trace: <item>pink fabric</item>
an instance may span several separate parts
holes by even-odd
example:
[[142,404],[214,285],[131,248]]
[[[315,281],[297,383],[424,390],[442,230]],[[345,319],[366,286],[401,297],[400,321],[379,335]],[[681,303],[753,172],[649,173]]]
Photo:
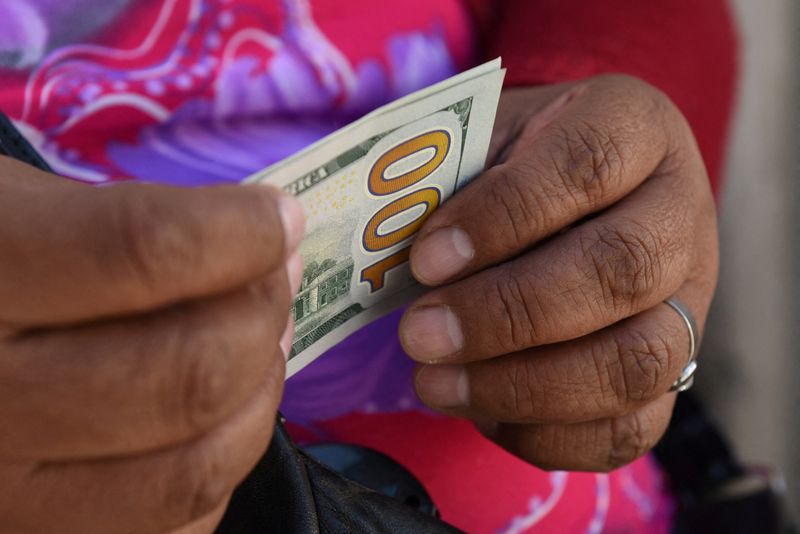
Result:
[[301,427],[288,427],[295,439],[306,442],[327,441],[348,442],[380,450],[414,472],[431,494],[444,520],[468,532],[483,533],[520,533],[524,532],[595,533],[603,532],[660,534],[669,532],[673,508],[672,501],[659,470],[650,456],[608,474],[600,474],[557,471],[546,473],[518,459],[487,440],[468,422],[415,411],[383,414],[354,414],[316,425],[316,435]]

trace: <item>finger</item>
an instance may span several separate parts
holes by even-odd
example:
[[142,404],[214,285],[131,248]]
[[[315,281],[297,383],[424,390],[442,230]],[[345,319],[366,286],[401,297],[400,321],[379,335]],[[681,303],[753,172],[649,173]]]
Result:
[[15,429],[0,440],[0,457],[61,459],[121,455],[169,446],[207,432],[247,401],[267,375],[283,378],[284,363],[277,344],[287,320],[290,301],[286,273],[279,272],[250,287],[227,295],[177,306],[151,315],[32,335],[6,344],[0,362],[0,400],[0,427]]
[[429,218],[411,249],[411,268],[417,279],[428,285],[436,285],[464,276],[518,255],[521,251],[577,221],[608,207],[632,191],[656,171],[672,150],[676,137],[686,131],[677,113],[668,113],[665,96],[641,82],[621,76],[606,76],[573,85],[566,89],[538,114],[526,120],[504,162],[490,169],[451,199]]
[[618,418],[593,421],[569,425],[516,425],[500,424],[494,437],[495,441],[513,454],[540,468],[549,470],[592,471],[608,472],[638,459],[654,447],[665,431],[669,423],[676,395],[668,394],[630,414]]
[[465,365],[430,365],[422,367],[416,374],[415,385],[420,399],[433,408],[453,415],[512,423],[569,424],[622,416],[638,409],[666,394],[689,360],[690,335],[683,320],[668,304],[662,304],[598,332],[567,342],[539,347],[500,357]]
[[294,249],[303,235],[302,208],[290,197],[265,186],[231,186],[189,189],[137,184],[123,184],[102,188],[73,184],[48,191],[15,190],[0,197],[0,322],[23,327],[40,327],[144,311],[231,290],[284,266],[288,249]]
[[4,194],[8,194],[20,188],[41,192],[46,188],[51,189],[55,187],[68,187],[75,184],[68,179],[51,173],[45,172],[37,168],[7,156],[0,155],[0,190]]
[[10,525],[25,526],[19,531],[61,532],[67,524],[70,532],[101,532],[110,534],[136,532],[164,532],[188,524],[220,507],[265,451],[272,432],[283,380],[274,376],[266,382],[255,397],[239,412],[207,436],[189,444],[133,458],[119,458],[69,463],[44,463],[20,475],[18,467],[0,466],[0,477],[11,482],[0,486],[0,516]]
[[695,250],[696,199],[686,193],[675,193],[674,176],[660,176],[654,178],[606,212],[542,244],[519,258],[428,293],[409,308],[401,321],[399,338],[411,358],[424,362],[463,362],[506,354],[535,346],[563,341],[583,336],[654,306],[675,292],[688,277]]

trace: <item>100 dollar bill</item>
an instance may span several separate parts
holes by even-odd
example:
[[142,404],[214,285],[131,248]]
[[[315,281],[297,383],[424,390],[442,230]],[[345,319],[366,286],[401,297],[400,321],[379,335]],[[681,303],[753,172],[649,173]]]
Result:
[[408,260],[411,241],[428,216],[448,198],[483,170],[489,145],[504,74],[498,59],[384,106],[283,161],[246,179],[247,183],[270,183],[297,197],[305,207],[307,218],[306,234],[299,250],[305,265],[301,289],[291,309],[297,326],[287,366],[287,378],[356,330],[419,295],[422,290],[411,275]]

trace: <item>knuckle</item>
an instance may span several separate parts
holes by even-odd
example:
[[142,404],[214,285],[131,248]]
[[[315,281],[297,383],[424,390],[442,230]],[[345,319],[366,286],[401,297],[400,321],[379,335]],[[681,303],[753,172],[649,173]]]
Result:
[[656,236],[645,228],[637,225],[633,230],[616,228],[606,226],[598,229],[592,237],[581,236],[583,257],[588,258],[589,278],[600,291],[603,302],[613,311],[615,316],[631,314],[636,308],[639,302],[646,298],[659,283],[661,278],[660,256],[656,253],[661,247]]
[[163,277],[176,274],[181,265],[189,265],[193,263],[191,256],[194,249],[192,244],[194,240],[184,226],[175,224],[174,218],[154,203],[138,195],[127,195],[122,198],[114,221],[116,233],[124,262],[129,268],[135,278],[146,288],[154,288]]
[[215,420],[220,407],[226,405],[225,398],[229,390],[228,385],[227,374],[212,363],[217,357],[225,361],[224,350],[216,351],[213,358],[209,356],[212,351],[205,347],[201,352],[194,352],[202,356],[191,359],[191,363],[187,365],[188,370],[183,389],[183,411],[187,425],[191,428],[203,428],[211,420]]
[[544,228],[544,214],[551,210],[541,209],[538,197],[532,190],[530,186],[530,177],[536,175],[536,171],[519,164],[514,166],[506,164],[502,166],[502,172],[497,172],[493,178],[484,199],[484,205],[490,220],[500,227],[508,230],[499,235],[508,252],[516,252],[521,244],[526,244],[536,228]]
[[624,74],[606,74],[592,78],[589,84],[603,94],[605,107],[616,116],[620,132],[628,133],[624,137],[631,141],[631,145],[641,147],[641,139],[652,139],[652,133],[648,136],[646,132],[656,132],[666,139],[675,134],[684,135],[691,132],[688,122],[673,101],[660,89],[639,78]]
[[608,136],[621,151],[622,161],[637,159],[638,152],[651,149],[657,144],[671,139],[674,134],[683,134],[688,129],[688,123],[678,108],[664,92],[643,80],[632,76],[621,74],[609,74],[593,77],[586,82],[596,104],[595,108],[599,118],[596,124],[605,124],[607,129],[606,136],[600,136],[599,141]]
[[[232,378],[231,371],[234,366],[230,363],[237,356],[230,340],[226,336],[218,335],[214,329],[193,328],[184,321],[175,321],[179,324],[172,329],[171,352],[177,355],[175,359],[177,368],[174,374],[178,384],[174,391],[166,391],[168,409],[172,408],[177,414],[178,422],[193,432],[199,432],[218,420],[228,408],[231,398]],[[221,362],[229,362],[226,366]]]
[[507,274],[501,275],[494,280],[494,287],[486,293],[486,307],[494,325],[493,329],[496,344],[503,353],[513,352],[532,345],[537,337],[536,326],[540,322],[533,316],[542,317],[541,308],[533,291],[529,291],[523,278]]
[[647,453],[655,445],[656,439],[652,436],[649,423],[641,413],[635,412],[626,416],[610,421],[611,431],[611,438],[610,449],[603,470],[610,471],[632,462]]
[[633,331],[629,331],[613,338],[615,358],[609,363],[610,368],[608,373],[611,378],[611,387],[617,399],[623,406],[640,404],[654,399],[663,393],[662,384],[666,379],[670,369],[671,349],[670,345],[663,337],[656,334]]
[[561,142],[565,151],[562,160],[554,159],[553,165],[563,187],[579,206],[599,204],[606,196],[608,192],[618,188],[622,180],[624,169],[623,162],[624,158],[623,145],[618,133],[613,129],[588,122],[584,122],[573,127],[560,127]]

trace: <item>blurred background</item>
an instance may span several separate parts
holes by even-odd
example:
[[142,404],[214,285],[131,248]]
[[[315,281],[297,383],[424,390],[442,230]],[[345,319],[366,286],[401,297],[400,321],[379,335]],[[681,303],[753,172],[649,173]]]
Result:
[[725,186],[720,204],[722,254],[720,286],[708,323],[696,390],[708,402],[712,414],[727,431],[746,462],[779,466],[785,475],[795,519],[800,513],[800,314],[800,74],[800,3],[795,0],[772,0],[768,2],[733,0],[740,26],[742,66],[738,106],[730,146]]

